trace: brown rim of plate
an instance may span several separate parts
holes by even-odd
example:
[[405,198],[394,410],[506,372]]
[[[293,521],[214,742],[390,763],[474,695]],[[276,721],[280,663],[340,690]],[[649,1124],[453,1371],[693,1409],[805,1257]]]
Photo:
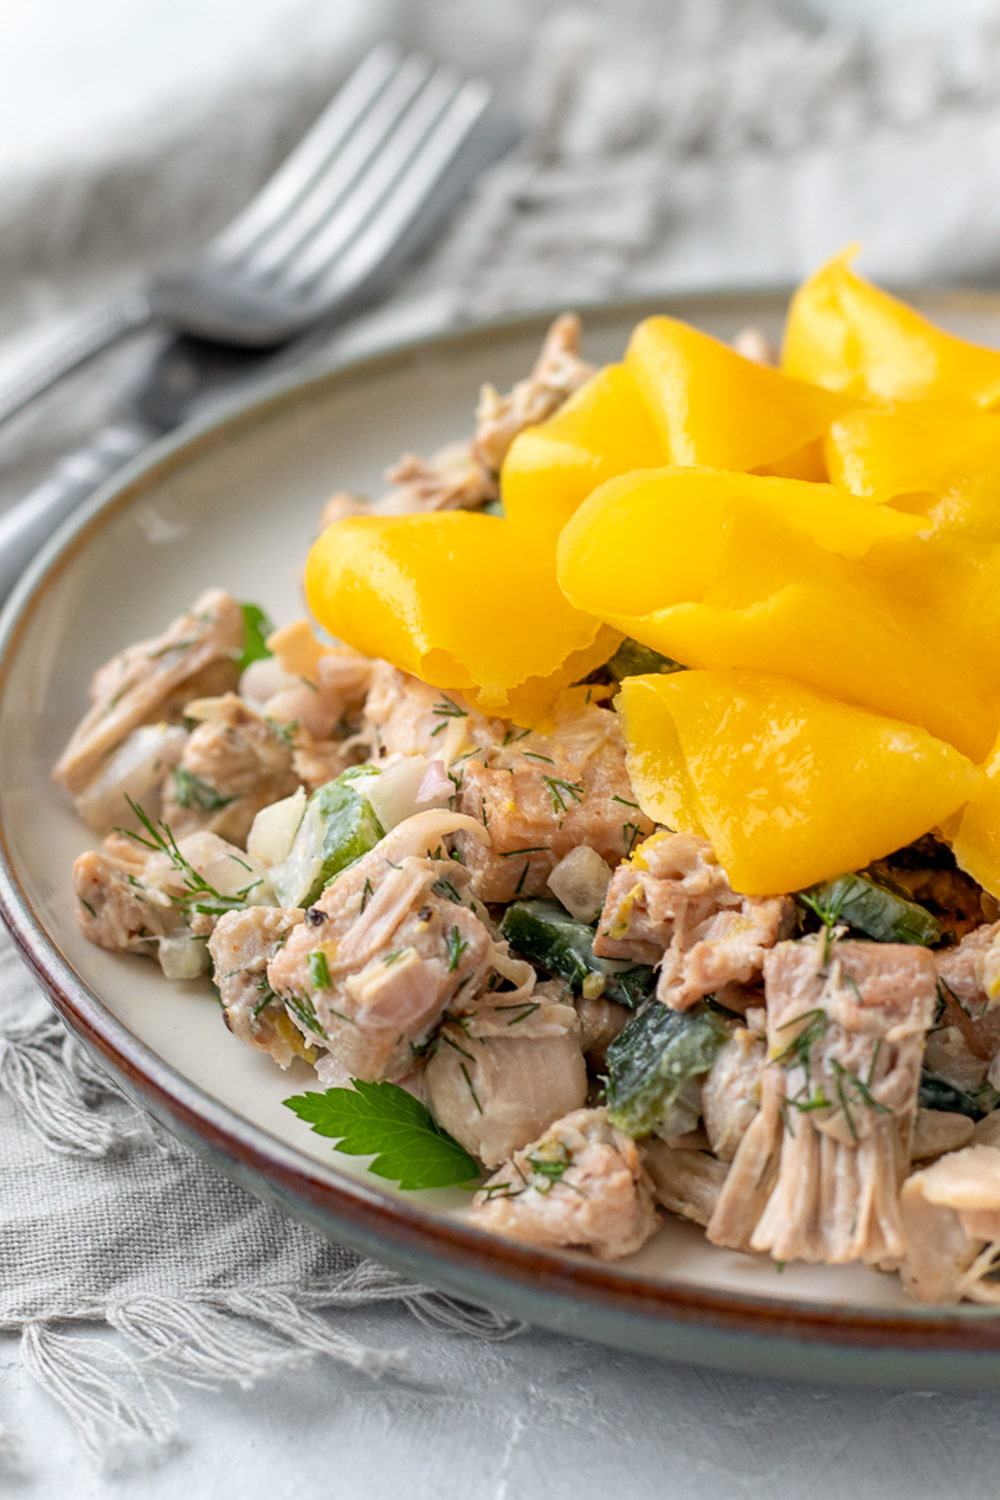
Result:
[[[989,1355],[1000,1352],[1000,1323],[992,1309],[964,1306],[944,1310],[915,1304],[901,1310],[838,1305],[697,1287],[507,1240],[388,1193],[299,1153],[203,1092],[145,1045],[113,1014],[60,953],[31,904],[10,859],[0,809],[0,913],[20,953],[66,1023],[157,1116],[202,1145],[245,1186],[259,1188],[312,1223],[334,1223],[354,1245],[410,1264],[422,1254],[436,1255],[453,1286],[474,1276],[486,1283],[469,1294],[483,1297],[512,1284],[557,1301],[566,1315],[582,1300],[621,1315],[728,1335],[739,1334],[840,1347]],[[259,419],[358,378],[366,378],[426,353],[436,355],[476,342],[538,333],[559,309],[548,310],[407,342],[322,369],[275,380],[160,442],[94,495],[78,515],[63,525],[34,562],[0,616],[0,698],[22,634],[42,605],[49,584],[111,519],[184,462],[223,443]],[[664,295],[663,302],[682,311],[700,305],[772,313],[785,290]],[[639,317],[660,299],[650,297],[581,307],[593,322]],[[966,311],[998,305],[990,292],[931,293],[938,302]]]

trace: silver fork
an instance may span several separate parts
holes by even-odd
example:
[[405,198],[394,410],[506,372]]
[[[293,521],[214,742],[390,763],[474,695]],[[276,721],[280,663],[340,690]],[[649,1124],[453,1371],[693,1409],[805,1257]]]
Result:
[[303,140],[245,210],[188,265],[156,276],[145,287],[123,294],[86,314],[0,386],[0,426],[66,375],[128,335],[154,324],[233,347],[275,348],[337,312],[401,260],[417,237],[467,183],[450,170],[488,106],[489,90],[481,80],[464,80],[418,56],[403,56],[389,45],[376,48],[359,66]]
[[79,322],[72,336],[56,344],[0,390],[0,423],[87,360],[136,330],[158,323],[177,336],[158,354],[135,390],[122,401],[115,420],[58,465],[49,478],[0,516],[0,604],[47,537],[95,488],[210,396],[240,380],[264,361],[260,351],[276,349],[372,296],[482,168],[514,142],[507,122],[484,122],[490,92],[482,81],[463,81],[444,69],[385,45],[369,54],[300,144],[247,208],[187,267],[155,277],[146,288],[117,298]]

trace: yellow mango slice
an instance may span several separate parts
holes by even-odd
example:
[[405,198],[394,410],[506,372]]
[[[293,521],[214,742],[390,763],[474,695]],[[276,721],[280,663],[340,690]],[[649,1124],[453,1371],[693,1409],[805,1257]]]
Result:
[[784,894],[865,865],[930,830],[976,794],[981,773],[958,751],[914,726],[849,706],[778,676],[738,672],[692,671],[627,679],[616,702],[622,718],[631,782],[642,810],[653,820],[708,837],[735,890],[752,895]]
[[433,685],[462,692],[485,712],[507,715],[529,725],[543,722],[560,691],[608,658],[619,637],[570,606],[556,585],[551,548],[526,546],[524,535],[501,518],[461,511],[391,517],[349,517],[333,523],[314,543],[306,563],[305,588],[312,615],[332,634],[363,654],[387,660]]
[[558,548],[559,581],[573,605],[688,666],[780,673],[840,698],[922,726],[978,761],[987,754],[1000,722],[1000,547],[979,545],[974,552],[946,538],[924,540],[889,528],[880,539],[871,528],[879,522],[921,524],[919,517],[852,499],[824,486],[686,471],[663,471],[610,482],[587,500],[563,531]]
[[905,496],[939,493],[964,478],[981,472],[984,467],[1000,465],[1000,416],[946,404],[921,402],[857,409],[834,420],[823,443],[830,481],[854,495],[880,504]]
[[986,763],[980,785],[957,821],[957,830],[951,837],[952,848],[958,864],[996,898],[1000,899],[1000,740]]
[[700,465],[738,471],[779,471],[788,477],[819,479],[824,478],[818,443],[829,422],[844,410],[845,402],[819,387],[801,382],[737,354],[731,347],[691,326],[669,317],[652,317],[640,323],[632,333],[625,361],[653,416],[667,462],[677,465]]
[[913,514],[919,514],[925,518],[928,536],[951,536],[970,544],[977,543],[1000,544],[1000,465],[996,465],[955,483],[942,493],[910,498],[905,507]]
[[602,368],[547,421],[522,431],[511,445],[501,470],[501,493],[505,514],[512,523],[527,525],[553,538],[581,501],[601,482],[631,470],[658,466],[666,460],[662,444],[632,376],[620,363]]
[[782,370],[789,376],[863,399],[954,401],[988,408],[1000,401],[1000,352],[975,344],[941,330],[915,310],[859,276],[850,266],[857,249],[852,246],[819,270],[800,287],[790,303],[782,354]]
[[639,617],[673,603],[700,598],[716,578],[726,544],[726,522],[745,501],[798,529],[802,534],[846,556],[861,557],[881,538],[915,535],[924,524],[919,518],[854,500],[827,485],[695,468],[666,468],[622,476],[598,488],[578,510],[559,536],[558,579],[567,597],[579,609],[623,622],[618,627],[628,634]]

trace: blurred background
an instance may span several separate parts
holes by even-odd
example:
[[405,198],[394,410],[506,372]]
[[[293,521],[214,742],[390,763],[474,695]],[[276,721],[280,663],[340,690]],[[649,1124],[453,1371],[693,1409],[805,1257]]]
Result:
[[[523,144],[473,192],[449,232],[395,290],[388,329],[423,298],[437,322],[633,290],[788,283],[851,239],[864,242],[863,269],[891,282],[995,280],[1000,264],[1000,0],[668,0],[503,0],[148,0],[3,0],[0,57],[0,368],[54,320],[150,267],[192,249],[249,197],[374,40],[387,35],[494,79],[501,104],[519,115]],[[0,501],[22,489],[102,415],[101,402],[116,380],[113,359],[72,383],[0,439]]]

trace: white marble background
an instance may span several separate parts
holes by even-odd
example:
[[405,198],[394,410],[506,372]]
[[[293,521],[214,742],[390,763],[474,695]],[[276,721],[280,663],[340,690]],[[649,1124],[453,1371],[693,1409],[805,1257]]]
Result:
[[[0,1341],[0,1417],[21,1439],[20,1456],[0,1469],[0,1495],[215,1500],[326,1496],[347,1500],[590,1500],[740,1496],[796,1498],[991,1496],[1000,1492],[1000,1432],[994,1395],[813,1389],[669,1366],[537,1332],[500,1346],[473,1345],[387,1312],[358,1312],[351,1331],[375,1344],[406,1343],[414,1352],[415,1378],[407,1385],[372,1384],[366,1377],[317,1367],[244,1394],[185,1396],[183,1437],[156,1466],[102,1474],[82,1468],[73,1436],[20,1368],[13,1344]],[[488,66],[510,99],[537,16],[556,9],[542,0],[423,0],[0,0],[0,337],[9,353],[52,318],[130,273],[150,243],[177,250],[189,243],[194,223],[207,232],[245,197],[263,162],[276,158],[325,99],[331,83],[368,41],[386,29],[473,69]],[[25,421],[0,449],[0,494],[11,498],[48,463],[91,400],[94,379],[75,382],[55,406]],[[948,16],[957,47],[967,23],[997,16],[997,5],[982,0],[814,0],[813,12],[907,37]],[[104,224],[87,223],[78,211],[96,174],[109,210]],[[241,151],[209,128],[236,111],[245,122]],[[186,168],[195,151],[206,170],[193,194]],[[106,390],[114,380],[113,364],[96,377]]]

